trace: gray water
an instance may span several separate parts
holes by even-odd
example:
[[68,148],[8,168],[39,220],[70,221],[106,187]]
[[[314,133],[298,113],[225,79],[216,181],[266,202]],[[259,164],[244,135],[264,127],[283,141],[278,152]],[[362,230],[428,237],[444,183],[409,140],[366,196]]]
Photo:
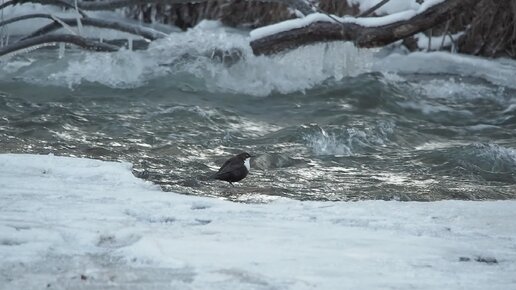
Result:
[[[253,57],[245,46],[248,41],[239,34],[218,34],[209,32],[210,45],[199,49],[198,43],[184,47],[184,41],[167,40],[145,52],[125,52],[105,54],[68,50],[61,59],[55,49],[43,49],[4,60],[0,76],[0,152],[49,154],[132,162],[135,176],[157,183],[166,191],[223,198],[246,202],[263,202],[280,197],[304,200],[359,200],[363,199],[418,200],[462,199],[467,200],[516,198],[516,89],[502,80],[511,78],[512,63],[488,62],[479,68],[475,59],[470,66],[460,60],[450,64],[446,56],[435,55],[436,61],[449,65],[437,69],[423,58],[404,56],[389,58],[376,51],[359,51],[346,44],[319,45],[273,58]],[[229,156],[246,150],[253,155],[250,175],[233,188],[228,183],[207,179]],[[194,39],[204,32],[194,31],[184,36]],[[489,73],[501,68],[508,69],[497,74]],[[411,64],[424,69],[407,69]]]

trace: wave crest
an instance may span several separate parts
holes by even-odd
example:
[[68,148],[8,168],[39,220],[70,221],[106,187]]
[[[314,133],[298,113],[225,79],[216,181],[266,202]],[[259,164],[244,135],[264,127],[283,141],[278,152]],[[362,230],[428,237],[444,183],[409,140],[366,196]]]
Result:
[[386,146],[391,143],[390,139],[395,129],[395,123],[387,121],[382,121],[372,128],[358,128],[354,127],[348,128],[337,128],[329,127],[325,129],[318,126],[314,126],[310,129],[316,132],[305,134],[304,139],[306,143],[315,155],[320,155],[351,156],[357,154],[374,151]]

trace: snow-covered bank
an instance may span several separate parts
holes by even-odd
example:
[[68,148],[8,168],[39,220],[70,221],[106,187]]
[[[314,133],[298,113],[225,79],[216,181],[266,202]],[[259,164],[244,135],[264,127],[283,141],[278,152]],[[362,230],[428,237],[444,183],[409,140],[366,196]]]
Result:
[[451,201],[427,203],[406,203],[373,201],[350,203],[330,203],[278,200],[270,204],[238,204],[212,199],[186,196],[162,192],[156,187],[132,176],[129,164],[50,156],[0,154],[0,289],[338,289],[514,289],[516,285],[516,201],[478,202]]

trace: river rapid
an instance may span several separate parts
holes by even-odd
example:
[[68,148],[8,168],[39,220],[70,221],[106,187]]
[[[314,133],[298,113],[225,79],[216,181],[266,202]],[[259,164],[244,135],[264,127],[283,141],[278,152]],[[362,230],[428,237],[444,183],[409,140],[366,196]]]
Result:
[[[250,50],[248,32],[225,28],[214,22],[205,22],[187,32],[172,33],[168,38],[152,42],[147,50],[97,53],[68,49],[60,55],[56,49],[41,49],[0,60],[0,152],[50,154],[132,162],[136,176],[158,184],[166,191],[223,198],[243,202],[265,202],[281,197],[303,200],[355,200],[372,199],[425,201],[447,199],[477,200],[515,198],[516,191],[516,62],[508,60],[490,60],[441,52],[409,54],[396,48],[374,49],[358,49],[349,43],[332,43],[309,46],[272,57],[254,56]],[[253,155],[250,175],[233,188],[227,183],[208,179],[228,157],[245,150]]]

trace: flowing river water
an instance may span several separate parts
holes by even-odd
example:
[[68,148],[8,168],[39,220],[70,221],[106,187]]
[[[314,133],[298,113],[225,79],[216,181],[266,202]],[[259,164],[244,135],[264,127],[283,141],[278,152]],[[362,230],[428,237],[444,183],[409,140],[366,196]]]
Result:
[[[56,49],[42,49],[0,60],[0,152],[50,154],[127,161],[133,163],[135,175],[160,185],[164,190],[187,194],[219,197],[241,202],[263,202],[280,197],[304,200],[344,200],[383,199],[388,200],[503,199],[516,197],[516,93],[514,81],[516,63],[508,60],[488,60],[445,53],[424,53],[406,54],[401,51],[375,50],[359,50],[349,43],[319,44],[272,57],[257,57],[252,55],[247,34],[208,23],[184,33],[174,33],[169,38],[153,42],[146,51],[122,51],[114,53],[95,53],[68,49],[60,58]],[[208,178],[229,156],[246,150],[253,155],[250,175],[234,187]]]

